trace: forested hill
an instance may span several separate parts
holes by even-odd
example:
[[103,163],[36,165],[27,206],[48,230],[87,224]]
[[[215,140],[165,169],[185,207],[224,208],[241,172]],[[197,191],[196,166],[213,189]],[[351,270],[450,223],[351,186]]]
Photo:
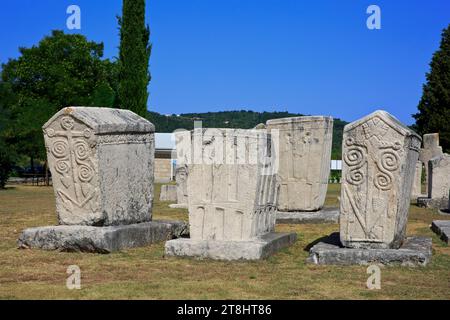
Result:
[[[297,114],[285,112],[259,112],[240,110],[242,111],[229,111],[201,113],[192,113],[166,116],[155,112],[148,112],[148,120],[152,122],[156,128],[156,132],[165,133],[170,133],[177,129],[185,129],[189,130],[193,129],[194,121],[202,121],[203,128],[238,128],[247,129],[254,128],[257,124],[264,123],[271,119],[290,117],[302,116],[302,114]],[[343,129],[347,122],[334,118],[333,136],[332,159],[341,159],[341,146]]]

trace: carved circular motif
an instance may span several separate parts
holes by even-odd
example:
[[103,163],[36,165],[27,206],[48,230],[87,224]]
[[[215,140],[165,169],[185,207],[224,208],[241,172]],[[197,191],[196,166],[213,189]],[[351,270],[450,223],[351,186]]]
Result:
[[47,136],[51,138],[55,136],[55,130],[51,128],[47,129],[46,132]]
[[73,118],[69,117],[63,117],[61,121],[61,127],[66,130],[71,130],[74,126],[74,122]]
[[91,130],[87,129],[86,128],[83,132],[84,137],[86,138],[90,138],[92,134]]
[[89,151],[90,151],[89,147],[85,141],[77,141],[74,146],[74,149],[76,157],[79,160],[84,160],[88,158],[89,156]]
[[58,140],[54,142],[51,152],[57,158],[63,158],[67,156],[68,154],[68,145],[66,141],[60,140]]
[[80,181],[85,183],[91,181],[93,176],[93,172],[92,168],[86,165],[81,165],[78,170],[79,170],[78,176],[79,176]]
[[389,174],[382,172],[381,173],[377,173],[375,177],[374,183],[377,188],[383,191],[386,191],[391,189],[392,181],[392,176]]
[[57,160],[55,168],[57,172],[63,175],[69,172],[69,167],[66,161],[62,160],[58,161]]

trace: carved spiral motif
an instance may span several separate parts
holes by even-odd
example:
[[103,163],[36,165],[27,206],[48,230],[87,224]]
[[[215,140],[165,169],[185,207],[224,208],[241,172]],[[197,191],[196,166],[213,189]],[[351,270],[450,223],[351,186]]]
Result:
[[66,141],[60,140],[56,140],[58,141],[55,141],[52,147],[52,154],[57,158],[63,158],[67,156],[68,154],[68,145]]
[[55,130],[51,128],[49,128],[46,130],[46,134],[49,135],[47,136],[51,138],[55,136]]
[[391,190],[392,186],[393,177],[392,172],[398,169],[399,165],[399,157],[393,150],[387,150],[381,153],[379,162],[377,164],[380,172],[376,174],[374,184],[379,190],[386,191]]
[[61,161],[57,161],[56,164],[55,169],[56,167],[56,171],[62,175],[63,175],[69,172],[69,166],[67,162],[63,160],[59,160]]
[[362,148],[357,147],[353,147],[346,152],[344,156],[346,164],[350,166],[357,166],[361,164],[363,162],[364,158],[364,154]]
[[92,179],[93,175],[93,171],[92,168],[86,165],[81,165],[78,170],[79,170],[78,176],[79,176],[80,181],[84,183],[88,182]]
[[77,160],[84,160],[88,158],[89,156],[89,147],[85,141],[77,141],[74,146],[74,149]]
[[346,177],[347,181],[351,184],[356,185],[361,185],[364,181],[364,172],[362,168],[365,162],[364,157],[364,151],[362,147],[353,146],[345,153],[344,158],[345,163],[349,166],[349,171]]

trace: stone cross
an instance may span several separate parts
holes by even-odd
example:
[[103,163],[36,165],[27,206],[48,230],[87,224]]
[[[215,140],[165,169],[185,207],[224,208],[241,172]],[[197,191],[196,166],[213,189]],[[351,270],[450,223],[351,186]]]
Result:
[[154,144],[154,125],[130,111],[106,108],[82,107],[69,107],[63,109],[51,118],[43,127],[46,149],[56,200],[56,209],[60,225],[78,225],[101,226],[129,224],[150,221],[152,216]]
[[269,120],[266,127],[273,133],[276,129],[279,134],[279,170],[277,176],[277,183],[280,187],[278,209],[280,211],[315,211],[319,210],[323,207],[326,195],[330,171],[330,167],[332,143],[333,121],[332,117],[316,116],[310,117],[298,117]]
[[340,239],[344,246],[354,248],[399,248],[404,240],[414,173],[421,141],[419,136],[385,111],[377,111],[344,127],[342,158],[343,160],[340,212]]

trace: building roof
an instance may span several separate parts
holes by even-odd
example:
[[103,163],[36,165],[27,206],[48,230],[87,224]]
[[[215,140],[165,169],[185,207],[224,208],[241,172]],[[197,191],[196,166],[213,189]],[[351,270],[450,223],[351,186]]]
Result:
[[174,134],[170,133],[155,133],[155,149],[158,150],[175,150],[175,141]]

